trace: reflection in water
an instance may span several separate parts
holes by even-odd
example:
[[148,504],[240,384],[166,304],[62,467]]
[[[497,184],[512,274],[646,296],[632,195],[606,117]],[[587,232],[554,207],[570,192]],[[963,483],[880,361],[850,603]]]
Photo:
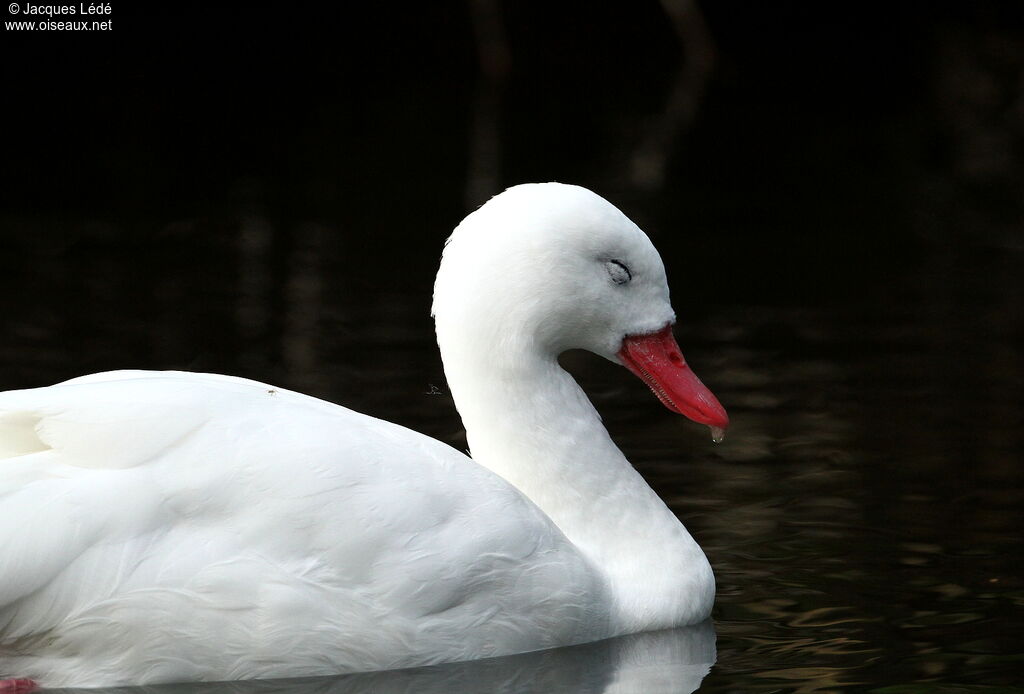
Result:
[[715,661],[715,633],[710,621],[693,627],[631,635],[585,645],[498,658],[404,670],[302,679],[171,685],[80,690],[51,690],[92,692],[98,694],[369,694],[396,694],[410,692],[421,694],[453,694],[459,692],[546,692],[570,694],[690,693],[696,691]]
[[323,239],[326,230],[317,223],[305,223],[298,228],[294,236],[294,245],[288,260],[288,277],[285,284],[285,296],[286,306],[282,342],[282,353],[285,371],[289,379],[298,385],[300,391],[308,392],[315,389],[319,374],[318,347],[320,340],[319,320],[322,309],[322,266],[321,262]]
[[715,61],[715,49],[714,42],[696,0],[662,0],[660,4],[669,18],[680,47],[680,61],[663,110],[644,129],[641,140],[634,150],[630,164],[630,177],[633,184],[643,189],[660,190],[664,185],[667,172],[678,139],[694,121]]
[[500,0],[469,0],[479,70],[472,108],[471,124],[468,130],[469,137],[465,200],[467,209],[474,208],[501,191],[502,152],[501,145],[502,102],[512,58],[505,34]]
[[270,301],[272,285],[271,262],[271,251],[274,229],[265,217],[251,213],[243,215],[237,224],[238,283],[236,297],[237,304],[236,313],[237,328],[243,346],[240,359],[246,366],[255,370],[267,367],[266,355],[261,348],[270,327]]

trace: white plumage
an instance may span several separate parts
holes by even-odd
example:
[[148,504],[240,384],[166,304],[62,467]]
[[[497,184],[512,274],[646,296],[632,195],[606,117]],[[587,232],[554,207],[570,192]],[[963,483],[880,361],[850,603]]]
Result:
[[[450,238],[437,280],[434,309],[446,373],[467,429],[474,460],[419,433],[320,400],[246,379],[196,373],[127,371],[91,375],[54,386],[0,395],[0,677],[31,677],[46,686],[89,686],[318,675],[473,659],[590,641],[618,634],[701,621],[708,615],[715,588],[710,568],[697,544],[614,446],[585,395],[555,361],[563,349],[583,346],[616,361],[624,336],[648,334],[673,321],[661,260],[645,235],[606,201],[583,189],[554,183],[512,188],[469,216]],[[632,280],[618,285],[603,269],[610,257],[629,265]]]

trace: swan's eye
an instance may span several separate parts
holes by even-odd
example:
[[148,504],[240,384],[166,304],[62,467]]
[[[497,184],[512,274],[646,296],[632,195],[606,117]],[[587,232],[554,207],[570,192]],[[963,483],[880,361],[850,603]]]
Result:
[[629,282],[632,278],[631,272],[621,261],[612,259],[605,263],[606,270],[614,283],[620,285]]

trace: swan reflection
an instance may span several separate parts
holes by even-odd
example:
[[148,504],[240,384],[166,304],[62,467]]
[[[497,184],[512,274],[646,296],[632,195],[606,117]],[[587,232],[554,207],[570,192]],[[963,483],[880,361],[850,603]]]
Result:
[[167,685],[80,690],[48,690],[67,692],[77,691],[95,694],[394,694],[412,692],[419,694],[454,694],[458,692],[551,692],[581,694],[671,693],[686,694],[696,691],[716,660],[715,634],[711,621],[694,626],[629,635],[589,644],[490,659],[401,670],[354,674],[332,677]]

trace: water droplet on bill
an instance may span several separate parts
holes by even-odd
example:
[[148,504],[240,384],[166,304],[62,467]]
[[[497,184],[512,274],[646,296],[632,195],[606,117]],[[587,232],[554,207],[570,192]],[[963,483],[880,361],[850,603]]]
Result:
[[721,443],[724,439],[725,434],[725,430],[721,428],[712,426],[713,427],[709,427],[711,432],[711,436],[714,443]]

